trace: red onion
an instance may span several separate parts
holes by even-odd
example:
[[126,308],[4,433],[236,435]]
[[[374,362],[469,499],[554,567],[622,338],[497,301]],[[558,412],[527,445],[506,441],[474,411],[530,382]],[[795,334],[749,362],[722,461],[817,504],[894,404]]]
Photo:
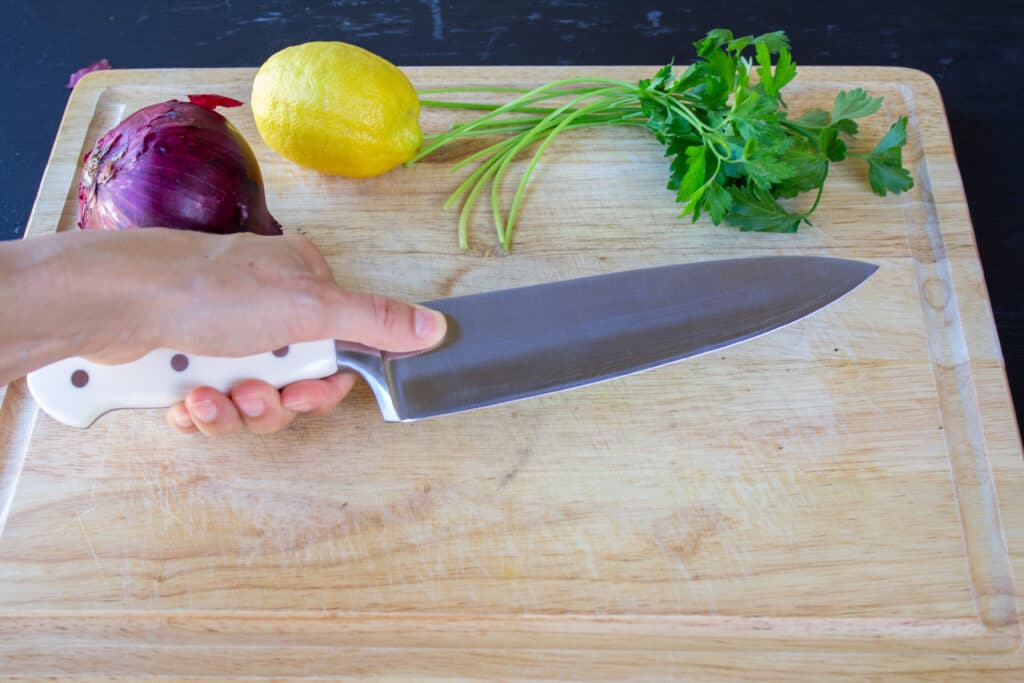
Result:
[[217,106],[239,106],[241,102],[215,95],[190,96],[191,103],[172,100],[140,109],[102,136],[84,158],[79,190],[79,228],[115,230],[151,227],[164,227],[215,233],[251,232],[264,235],[281,235],[280,225],[267,210],[262,177],[255,155],[243,136],[225,117],[213,110]]

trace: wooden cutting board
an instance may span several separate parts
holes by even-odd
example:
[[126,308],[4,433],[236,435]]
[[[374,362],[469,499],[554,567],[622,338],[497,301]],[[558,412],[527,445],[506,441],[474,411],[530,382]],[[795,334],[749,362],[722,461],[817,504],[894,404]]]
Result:
[[[21,380],[8,387],[0,412],[0,672],[21,676],[332,677],[350,680],[865,680],[1006,680],[1022,677],[1020,599],[1014,577],[1024,570],[1024,463],[990,308],[939,92],[926,74],[901,68],[806,68],[788,89],[792,110],[829,107],[836,91],[860,86],[886,99],[881,112],[863,124],[861,147],[870,147],[898,115],[910,115],[906,160],[917,184],[910,194],[877,198],[867,190],[865,167],[854,162],[835,167],[813,226],[793,235],[752,234],[677,219],[661,147],[640,129],[568,133],[550,148],[530,187],[511,256],[500,253],[482,201],[466,253],[456,247],[456,214],[441,207],[458,182],[452,154],[366,181],[326,177],[290,165],[261,144],[247,107],[223,111],[249,139],[263,167],[271,210],[289,232],[306,234],[324,251],[344,286],[422,300],[659,264],[767,254],[820,254],[868,260],[881,267],[862,287],[821,313],[766,337],[674,366],[558,395],[414,424],[385,424],[363,385],[332,415],[302,419],[280,435],[206,440],[169,431],[159,410],[110,413],[87,432],[63,427],[37,411]],[[72,94],[28,229],[29,236],[74,229],[78,160],[98,136],[141,105],[211,91],[248,101],[253,69],[104,72],[88,76]],[[417,87],[469,84],[534,85],[559,77],[599,73],[634,80],[653,72],[646,68],[473,68],[407,68]],[[442,131],[453,119],[448,111],[423,114],[427,131]]]

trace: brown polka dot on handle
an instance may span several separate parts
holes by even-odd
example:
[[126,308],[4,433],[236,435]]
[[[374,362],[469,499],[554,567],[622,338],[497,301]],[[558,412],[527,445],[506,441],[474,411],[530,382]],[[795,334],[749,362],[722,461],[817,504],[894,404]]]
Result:
[[90,378],[88,372],[82,369],[78,369],[73,372],[70,379],[73,386],[77,388],[82,388],[88,384]]
[[289,346],[285,346],[272,351],[273,355],[277,357],[285,357],[289,352]]
[[189,360],[187,356],[179,353],[173,356],[171,360],[171,367],[176,371],[181,372],[187,369],[189,365]]

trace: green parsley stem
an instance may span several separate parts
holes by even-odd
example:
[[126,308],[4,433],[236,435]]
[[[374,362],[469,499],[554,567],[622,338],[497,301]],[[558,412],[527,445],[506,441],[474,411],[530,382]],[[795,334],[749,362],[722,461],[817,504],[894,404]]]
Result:
[[[805,221],[809,216],[815,212],[823,195],[824,183],[824,179],[819,187],[818,186],[816,197],[812,205],[808,211],[802,215]],[[826,162],[826,170],[825,175],[827,178],[828,168],[828,162]]]
[[[617,88],[604,88],[579,95],[551,113],[524,135],[520,141],[508,151],[504,153],[504,158],[492,182],[491,200],[495,223],[501,237],[502,245],[506,246],[506,232],[500,214],[498,193],[501,181],[510,163],[520,150],[538,137],[556,119],[568,110],[584,101],[593,97],[599,97],[614,92]],[[596,108],[594,105],[589,105],[565,116],[559,124],[555,126],[554,131],[560,131],[563,127],[560,123],[571,123],[575,113],[585,113]]]
[[[569,114],[554,128],[547,134],[539,146],[524,172],[514,196],[508,215],[502,243],[506,253],[510,248],[512,234],[521,201],[528,181],[546,148],[559,133],[571,125],[576,118],[581,117],[593,110],[608,109],[612,110],[619,105],[630,101],[630,97],[621,97],[607,101],[599,101],[583,107]],[[499,171],[499,175],[503,173],[504,169]],[[498,183],[497,176],[494,184]]]

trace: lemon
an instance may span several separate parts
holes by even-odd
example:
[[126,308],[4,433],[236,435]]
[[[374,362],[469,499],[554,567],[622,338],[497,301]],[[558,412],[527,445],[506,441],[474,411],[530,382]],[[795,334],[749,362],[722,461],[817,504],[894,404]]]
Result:
[[360,47],[342,42],[318,41],[286,47],[268,58],[258,71],[253,83],[251,103],[256,126],[265,143],[282,156],[302,166],[326,173],[352,177],[369,177],[384,173],[412,158],[422,144],[419,101],[411,82],[401,70],[385,59]]

